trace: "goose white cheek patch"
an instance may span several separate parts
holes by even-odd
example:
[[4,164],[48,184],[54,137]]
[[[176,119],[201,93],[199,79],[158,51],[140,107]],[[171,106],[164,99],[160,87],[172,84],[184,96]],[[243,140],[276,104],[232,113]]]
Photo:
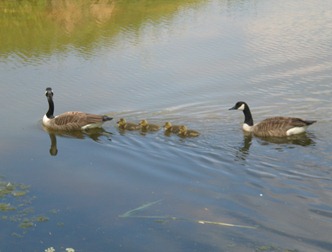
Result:
[[242,110],[242,112],[245,108],[245,104],[242,104],[238,109],[238,110]]

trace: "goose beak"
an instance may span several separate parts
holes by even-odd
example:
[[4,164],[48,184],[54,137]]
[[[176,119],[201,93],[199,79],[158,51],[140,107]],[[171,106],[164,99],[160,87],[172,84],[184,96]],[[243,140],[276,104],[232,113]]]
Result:
[[237,110],[236,106],[233,107],[228,110]]
[[109,121],[113,119],[112,117],[107,116],[103,116],[103,121]]

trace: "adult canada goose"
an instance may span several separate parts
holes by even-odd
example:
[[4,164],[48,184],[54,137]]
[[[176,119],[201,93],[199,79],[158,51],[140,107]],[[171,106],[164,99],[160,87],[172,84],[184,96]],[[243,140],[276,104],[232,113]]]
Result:
[[173,125],[169,122],[166,122],[163,127],[165,131],[165,133],[179,133],[180,127],[184,125]]
[[245,118],[243,126],[243,130],[249,132],[253,132],[255,136],[264,137],[283,137],[301,133],[305,132],[307,127],[312,124],[316,122],[311,120],[303,120],[299,118],[287,117],[274,117],[268,118],[256,124],[255,125],[249,108],[249,106],[244,102],[240,101],[235,104],[236,105],[228,110],[242,110],[244,114]]
[[54,117],[54,113],[53,90],[49,86],[46,90],[45,94],[47,98],[49,104],[49,108],[47,112],[44,116],[42,122],[45,127],[50,130],[61,131],[65,131],[84,130],[88,129],[101,127],[103,123],[107,121],[112,120],[112,118],[105,115],[88,114],[88,113],[74,111],[68,112],[55,116]]
[[184,137],[196,137],[200,135],[200,133],[196,131],[192,130],[190,130],[185,126],[181,125],[183,126],[180,126],[178,135]]
[[153,124],[149,124],[147,120],[141,120],[139,124],[141,126],[141,130],[146,131],[158,131],[160,128],[160,126]]
[[141,128],[140,125],[128,122],[123,118],[119,118],[121,119],[117,122],[117,124],[119,128],[119,129],[126,130],[139,130]]

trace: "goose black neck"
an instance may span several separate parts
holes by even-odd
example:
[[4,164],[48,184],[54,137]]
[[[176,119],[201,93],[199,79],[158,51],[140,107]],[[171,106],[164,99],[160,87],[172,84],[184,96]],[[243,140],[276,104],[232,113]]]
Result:
[[254,124],[253,118],[252,117],[251,112],[248,106],[246,105],[244,110],[243,111],[245,118],[244,123],[245,123],[250,126],[253,126]]
[[49,107],[48,112],[47,110],[46,116],[49,118],[54,118],[54,103],[52,97],[53,96],[48,96],[47,99],[48,99]]

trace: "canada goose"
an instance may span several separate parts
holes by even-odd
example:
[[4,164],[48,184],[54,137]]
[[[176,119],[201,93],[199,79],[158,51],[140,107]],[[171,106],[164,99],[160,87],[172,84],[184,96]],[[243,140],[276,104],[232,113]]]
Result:
[[142,130],[145,131],[158,131],[160,128],[160,126],[153,124],[149,124],[147,120],[141,120],[139,124],[140,125]]
[[178,135],[184,137],[196,137],[200,135],[200,133],[196,131],[187,129],[187,127],[182,125],[181,125],[179,129],[179,131]]
[[180,127],[184,125],[173,125],[169,122],[166,122],[163,127],[165,129],[165,133],[179,133]]
[[120,119],[117,123],[117,124],[119,128],[119,129],[126,130],[138,130],[140,129],[140,125],[132,123],[127,122],[124,118],[120,118]]
[[47,98],[49,104],[49,108],[47,112],[44,116],[42,122],[45,127],[50,130],[61,131],[87,130],[86,129],[101,127],[102,124],[107,121],[112,120],[112,118],[105,115],[87,114],[89,113],[80,112],[74,111],[76,112],[66,112],[60,115],[54,116],[54,112],[53,91],[49,86],[46,90],[45,94]]
[[249,132],[253,132],[255,136],[266,137],[283,137],[301,133],[305,132],[307,127],[312,124],[316,122],[316,121],[303,120],[299,118],[287,117],[276,117],[268,118],[260,122],[261,123],[254,124],[252,116],[249,107],[245,102],[240,101],[235,104],[236,105],[228,110],[242,110],[244,114],[245,118],[243,126],[243,130]]

